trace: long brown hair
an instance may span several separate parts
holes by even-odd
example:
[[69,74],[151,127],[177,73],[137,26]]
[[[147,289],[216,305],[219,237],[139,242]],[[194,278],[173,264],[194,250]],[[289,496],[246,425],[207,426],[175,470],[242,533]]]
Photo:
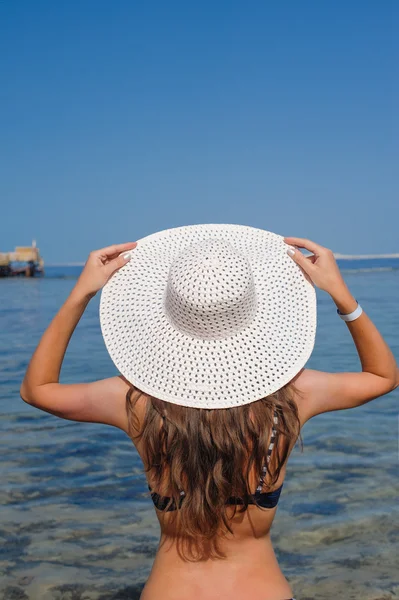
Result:
[[[151,471],[156,491],[166,484],[171,499],[166,508],[173,502],[177,510],[168,514],[172,520],[178,517],[177,528],[181,544],[183,539],[187,550],[179,553],[183,559],[196,561],[208,558],[225,558],[225,554],[220,550],[217,537],[227,531],[233,533],[227,515],[226,501],[231,495],[241,499],[242,505],[234,505],[234,516],[238,509],[240,513],[247,510],[249,497],[255,491],[250,489],[249,477],[252,467],[260,474],[266,458],[275,409],[278,413],[277,436],[273,457],[269,464],[264,489],[271,488],[277,481],[291,449],[299,437],[302,443],[297,405],[293,398],[295,387],[293,381],[273,394],[245,405],[223,409],[208,409],[187,407],[167,402],[145,394],[148,399],[141,425],[135,405],[144,393],[134,387],[129,388],[126,405],[129,419],[129,435],[134,440],[140,441],[144,450],[145,472]],[[180,490],[186,492],[182,503]]]

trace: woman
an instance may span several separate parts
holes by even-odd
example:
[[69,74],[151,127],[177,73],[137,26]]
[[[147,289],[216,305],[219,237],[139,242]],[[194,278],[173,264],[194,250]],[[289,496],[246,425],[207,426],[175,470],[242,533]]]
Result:
[[[330,250],[306,239],[279,236],[270,232],[240,225],[195,225],[158,232],[135,243],[123,244],[92,252],[72,292],[44,334],[32,358],[21,387],[21,398],[31,405],[65,419],[104,423],[120,428],[132,439],[143,462],[161,530],[161,539],[152,570],[141,596],[142,600],[225,599],[285,600],[294,593],[279,567],[269,537],[286,471],[287,460],[305,422],[320,413],[357,407],[398,387],[399,371],[393,355],[377,329],[352,296]],[[121,375],[92,383],[66,385],[58,383],[62,362],[70,338],[89,301],[104,285],[99,313],[105,344]],[[357,373],[328,373],[303,368],[313,349],[316,326],[316,286],[330,294],[353,338],[363,369]],[[298,248],[304,248],[312,254],[305,257]]]

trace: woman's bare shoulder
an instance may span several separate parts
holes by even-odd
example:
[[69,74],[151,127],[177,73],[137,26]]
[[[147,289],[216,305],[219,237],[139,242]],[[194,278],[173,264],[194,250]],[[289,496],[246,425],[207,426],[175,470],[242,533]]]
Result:
[[303,399],[312,394],[319,386],[323,386],[325,384],[328,376],[332,374],[318,370],[303,368],[291,381],[290,383],[294,384],[294,388],[297,392],[295,399],[297,400]]
[[315,382],[313,371],[304,368],[290,381],[293,397],[298,409],[298,416],[302,427],[308,419],[306,407],[307,407],[307,400],[313,387],[312,382]]
[[294,399],[298,407],[299,417],[302,425],[311,418],[319,414],[332,411],[354,408],[390,392],[393,388],[386,379],[365,371],[355,372],[341,372],[333,373],[310,369],[303,369],[292,379],[294,394]]

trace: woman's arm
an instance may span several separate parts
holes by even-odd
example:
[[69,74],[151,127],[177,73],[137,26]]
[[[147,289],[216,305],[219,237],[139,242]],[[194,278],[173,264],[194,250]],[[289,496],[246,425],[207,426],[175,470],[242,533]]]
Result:
[[90,300],[112,275],[117,270],[126,264],[130,258],[122,255],[122,253],[135,247],[136,242],[108,247],[91,253],[83,271],[71,293],[44,333],[31,359],[20,390],[21,398],[29,404],[63,418],[84,421],[105,422],[118,427],[125,425],[124,410],[115,410],[115,404],[128,386],[124,378],[116,377],[92,383],[68,385],[60,384],[59,379],[62,364],[69,341]]
[[[357,319],[346,323],[354,341],[362,367],[362,372],[330,373],[305,369],[298,375],[295,381],[298,388],[303,394],[303,400],[299,402],[303,422],[319,413],[356,407],[385,394],[399,386],[399,370],[393,353],[374,324],[364,311]],[[313,252],[312,256],[306,257],[297,249],[292,257],[308,275],[316,285],[330,294],[340,312],[346,314],[352,312],[358,304],[344,281],[331,251],[310,241],[299,238],[285,238],[287,243],[297,245]]]

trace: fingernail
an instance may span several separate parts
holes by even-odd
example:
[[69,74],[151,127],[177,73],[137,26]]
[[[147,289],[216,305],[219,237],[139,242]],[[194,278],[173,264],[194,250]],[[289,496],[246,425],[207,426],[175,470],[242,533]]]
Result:
[[131,252],[125,252],[127,253],[123,254],[123,258],[126,260],[130,260],[132,257],[132,256]]
[[289,246],[287,250],[287,252],[291,257],[294,256],[295,252],[295,249],[291,246]]

